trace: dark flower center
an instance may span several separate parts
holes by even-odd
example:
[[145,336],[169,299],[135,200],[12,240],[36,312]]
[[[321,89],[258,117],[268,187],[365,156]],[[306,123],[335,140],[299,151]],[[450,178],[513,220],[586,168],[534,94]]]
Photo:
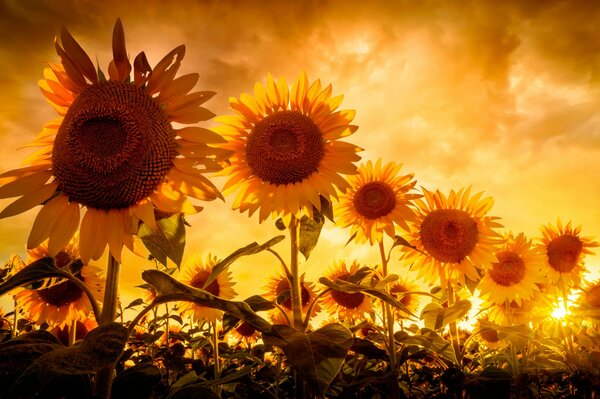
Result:
[[496,254],[496,256],[499,262],[494,262],[492,265],[492,269],[488,272],[491,278],[498,284],[504,286],[511,286],[520,282],[525,277],[525,265],[521,257],[517,254],[511,251],[503,251]]
[[[83,292],[76,284],[69,280],[65,280],[65,281],[47,288],[41,289],[36,291],[41,299],[50,305],[57,307],[65,306],[73,303],[79,300],[83,296]],[[75,275],[79,280],[84,281],[84,277],[79,273]]]
[[194,275],[191,281],[190,285],[196,288],[202,289],[210,293],[215,296],[218,296],[220,291],[219,285],[216,279],[211,282],[207,287],[203,288],[204,284],[208,279],[210,272],[207,270],[200,270]]
[[583,244],[577,237],[570,235],[563,235],[553,239],[547,246],[547,250],[548,262],[552,268],[561,273],[568,273],[573,270],[579,261],[579,258],[583,248]]
[[[362,304],[365,297],[364,293],[350,293],[336,290],[332,290],[330,293],[333,300],[340,306],[347,309],[353,309],[358,308]],[[334,280],[340,280],[347,281],[350,276],[348,273],[344,273],[335,277]]]
[[[278,283],[276,289],[276,298],[283,294],[287,292],[288,294],[290,291],[290,286],[289,282],[286,278],[282,278]],[[302,280],[301,285],[301,297],[302,307],[307,306],[310,299],[310,294],[307,288],[306,289],[305,284]],[[279,304],[290,312],[292,309],[291,295],[288,295],[287,299]]]
[[423,246],[432,257],[439,261],[449,263],[460,262],[466,258],[476,246],[478,238],[478,232],[476,223],[468,213],[462,210],[452,209],[439,209],[433,211],[426,217],[421,225],[420,235]]
[[129,207],[152,193],[170,170],[175,156],[175,134],[166,115],[150,96],[134,85],[122,82],[111,81],[94,84],[80,93],[67,112],[57,134],[52,155],[53,171],[60,188],[71,200],[96,209],[117,209]]
[[324,155],[324,145],[321,132],[311,118],[298,112],[292,111],[280,111],[266,117],[256,124],[248,138],[246,146],[246,159],[253,173],[263,181],[276,185],[283,185],[296,183],[302,181],[318,170],[319,165]]
[[392,188],[386,183],[379,181],[373,181],[365,184],[356,191],[353,200],[353,205],[358,213],[368,219],[376,219],[388,215],[394,208],[396,204],[396,197]]

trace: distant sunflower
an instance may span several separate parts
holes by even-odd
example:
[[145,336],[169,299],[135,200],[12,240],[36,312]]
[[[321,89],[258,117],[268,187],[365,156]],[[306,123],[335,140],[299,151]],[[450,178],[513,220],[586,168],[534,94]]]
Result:
[[498,305],[488,303],[484,303],[483,307],[489,307],[488,315],[490,321],[501,326],[507,326],[523,324],[527,325],[531,322],[540,322],[551,317],[554,306],[552,300],[545,295],[536,291],[531,299],[523,299],[519,305],[516,301],[510,301],[508,307],[505,303]]
[[541,227],[542,236],[540,248],[545,255],[545,266],[543,270],[548,276],[550,284],[566,287],[571,286],[579,286],[581,279],[581,275],[585,270],[584,259],[586,254],[594,254],[589,248],[598,246],[598,243],[587,237],[580,237],[581,226],[573,228],[570,222],[563,226],[559,219],[555,227],[551,224]]
[[[329,314],[337,317],[342,320],[351,319],[362,319],[365,313],[371,313],[373,310],[373,305],[370,297],[362,292],[350,293],[337,290],[332,290],[323,296],[323,309]],[[348,281],[350,277],[356,274],[360,267],[359,263],[355,261],[348,267],[344,261],[340,261],[335,264],[326,275],[325,277],[334,282],[337,280]]]
[[[204,287],[214,266],[218,261],[216,257],[208,255],[206,261],[202,261],[201,255],[194,255],[187,258],[182,267],[181,276],[180,281],[193,287],[202,289],[215,296],[228,300],[234,298],[237,294],[232,288],[235,283],[231,280],[231,273],[227,270],[219,274],[208,286]],[[214,322],[222,317],[223,312],[220,310],[203,306],[189,302],[182,302],[179,309],[182,314],[191,314],[193,321],[196,322],[203,320],[210,322]]]
[[253,326],[243,320],[241,323],[230,331],[231,337],[239,341],[244,341],[248,345],[255,343],[260,337],[260,331],[256,330]]
[[523,233],[519,233],[516,237],[510,232],[504,237],[507,241],[498,248],[495,254],[497,259],[483,277],[478,286],[483,297],[488,299],[496,304],[500,305],[506,301],[514,301],[519,305],[523,299],[530,299],[539,289],[538,284],[544,282],[544,277],[540,271],[544,261],[543,256],[537,247],[533,246],[531,240],[527,239]]
[[[419,307],[419,299],[417,294],[411,293],[417,291],[418,291],[418,286],[407,279],[401,277],[400,279],[390,284],[389,289],[390,295],[396,299],[412,313],[415,315]],[[400,309],[395,309],[396,318],[405,319],[411,316]]]
[[[54,327],[61,327],[70,326],[73,321],[84,321],[88,319],[92,311],[91,303],[83,291],[73,282],[68,280],[49,287],[35,290],[23,289],[15,294],[15,299],[27,317],[40,325],[45,322]],[[85,264],[75,275],[91,292],[97,301],[101,301],[103,295],[104,279],[100,277],[101,269],[91,265]],[[53,257],[56,265],[59,269],[79,258],[76,242],[73,240]],[[49,256],[47,240],[39,246],[28,251],[27,264]]]
[[581,293],[578,297],[574,311],[575,316],[586,318],[591,320],[594,326],[600,326],[600,280],[589,282],[581,289]]
[[355,162],[361,158],[356,153],[362,149],[338,139],[355,133],[358,127],[350,124],[356,112],[351,110],[335,111],[341,103],[343,96],[331,97],[332,85],[322,88],[320,80],[310,83],[304,71],[294,84],[290,93],[286,81],[282,78],[275,82],[271,75],[267,76],[266,87],[258,82],[254,88],[254,96],[244,93],[239,98],[230,98],[230,105],[238,114],[234,116],[223,116],[216,119],[224,124],[214,129],[228,138],[228,142],[221,147],[233,151],[229,166],[221,173],[229,177],[222,190],[226,194],[238,191],[232,206],[242,212],[248,211],[250,216],[259,209],[259,222],[263,221],[270,215],[282,215],[285,219],[303,212],[312,217],[314,207],[321,211],[321,197],[329,200],[333,197],[337,198],[336,188],[343,192],[350,186],[340,174],[356,174]]
[[[190,204],[188,196],[203,200],[211,200],[222,196],[217,188],[199,173],[220,170],[219,162],[228,152],[207,145],[225,141],[217,134],[201,127],[183,127],[175,130],[171,123],[191,124],[212,118],[215,114],[200,106],[215,94],[207,91],[189,93],[198,80],[198,73],[175,77],[185,53],[185,46],[176,47],[152,69],[142,51],[133,61],[133,71],[127,54],[122,23],[117,19],[113,33],[113,58],[108,67],[108,80],[66,29],[61,29],[60,42],[55,42],[61,64],[50,63],[39,83],[43,94],[61,116],[48,123],[30,146],[41,148],[24,160],[24,167],[0,175],[0,198],[20,197],[0,212],[0,218],[12,216],[42,204],[26,244],[32,249],[49,238],[48,251],[53,256],[65,246],[81,224],[80,250],[83,262],[101,257],[107,245],[112,255],[120,262],[123,244],[132,251],[139,220],[156,229],[155,211],[195,213],[202,208]],[[86,209],[80,223],[80,208]]]
[[[290,321],[293,320],[293,312],[289,281],[284,275],[279,274],[271,277],[265,288],[266,290],[264,297],[272,301],[278,300],[282,300],[279,304],[286,313],[286,315]],[[300,277],[302,312],[304,318],[310,305],[316,297],[316,293],[314,283],[305,281],[305,276],[303,273]],[[276,324],[288,324],[286,318],[279,309],[273,309],[270,314],[272,321]],[[320,309],[318,302],[313,308],[311,316],[314,316]]]
[[409,228],[406,222],[414,220],[416,215],[409,205],[411,199],[421,197],[416,194],[408,194],[414,187],[416,183],[413,179],[414,174],[398,175],[401,165],[391,162],[382,166],[380,159],[374,164],[370,161],[359,166],[359,174],[348,178],[350,189],[340,198],[340,202],[337,208],[338,222],[342,227],[352,226],[351,233],[356,235],[357,242],[362,243],[368,241],[372,245],[376,242],[381,241],[384,233],[395,238],[395,226],[398,225],[408,232]]
[[506,334],[500,332],[500,326],[494,323],[490,322],[488,316],[483,316],[478,319],[473,328],[474,333],[476,341],[477,341],[484,346],[489,349],[496,349],[508,343],[509,342],[504,339]]
[[405,246],[400,247],[404,251],[403,259],[413,263],[413,267],[418,271],[418,276],[431,283],[441,280],[442,285],[446,285],[446,279],[456,280],[464,285],[466,277],[476,282],[480,279],[479,269],[489,267],[494,260],[495,246],[501,242],[501,236],[493,229],[503,227],[497,222],[499,218],[486,215],[493,205],[493,200],[490,196],[481,200],[482,192],[470,196],[470,188],[461,189],[457,192],[451,190],[448,198],[439,191],[431,192],[423,188],[424,198],[413,201],[418,208],[417,220],[413,224],[410,243],[415,249]]

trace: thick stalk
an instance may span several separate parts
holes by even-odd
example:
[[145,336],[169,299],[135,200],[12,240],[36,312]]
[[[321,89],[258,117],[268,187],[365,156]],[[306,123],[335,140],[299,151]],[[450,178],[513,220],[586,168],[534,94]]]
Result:
[[294,328],[303,332],[302,304],[301,299],[301,293],[300,278],[298,262],[298,221],[295,216],[292,215],[289,228],[291,245],[290,264],[290,270],[291,280],[289,281],[290,285],[291,302],[292,306]]
[[[99,324],[105,324],[114,321],[116,315],[118,291],[118,286],[120,266],[114,257],[109,252],[107,266],[107,273],[102,311]],[[106,398],[110,398],[111,387],[112,383],[114,369],[114,365],[110,365],[99,372],[96,377],[95,394],[100,397]]]
[[[394,333],[394,323],[395,325],[394,313],[387,302],[382,302],[384,309],[384,319],[387,329],[390,364],[390,368],[394,376],[397,371],[397,364],[396,349]],[[382,265],[382,278],[385,279],[388,274],[388,259],[386,255],[383,240],[379,240],[379,247]],[[392,384],[392,398],[400,398],[398,383],[395,379]],[[389,289],[386,285],[385,290],[389,294]]]
[[[462,360],[460,348],[460,341],[458,333],[457,324],[455,320],[449,324],[450,336],[452,345],[455,355],[457,362],[458,362],[457,367],[461,368]],[[450,277],[447,280],[447,285],[448,307],[454,306],[455,301],[454,294],[454,290]]]

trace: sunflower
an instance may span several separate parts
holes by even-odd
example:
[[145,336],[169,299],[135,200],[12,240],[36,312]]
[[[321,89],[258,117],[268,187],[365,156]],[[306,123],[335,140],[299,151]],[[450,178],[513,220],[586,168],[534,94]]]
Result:
[[[67,280],[49,287],[35,290],[23,289],[15,294],[15,300],[28,318],[35,321],[39,326],[45,322],[53,327],[61,327],[70,326],[72,322],[83,321],[89,318],[92,311],[91,303],[85,293],[75,284],[69,280]],[[103,296],[104,279],[100,277],[101,269],[91,265],[85,264],[75,275],[89,290],[97,301],[101,301]],[[56,266],[62,268],[79,258],[76,239],[72,239],[67,246],[53,256]],[[27,265],[39,259],[50,256],[48,249],[48,242],[46,241],[39,246],[28,251]]]
[[416,181],[412,180],[414,174],[398,175],[401,165],[391,162],[382,166],[381,159],[374,164],[370,161],[360,165],[358,175],[347,178],[351,188],[341,197],[337,210],[339,224],[343,227],[352,226],[351,233],[356,236],[357,242],[362,243],[368,241],[371,245],[382,240],[384,232],[391,237],[395,237],[395,224],[408,231],[409,229],[407,222],[415,219],[415,214],[409,205],[411,200],[421,195],[407,193],[414,188]]
[[[324,310],[332,316],[337,316],[340,320],[351,319],[362,319],[365,313],[371,313],[373,310],[373,305],[369,296],[361,292],[350,293],[333,289],[324,295],[322,303]],[[337,280],[347,281],[358,272],[360,266],[358,262],[354,261],[349,268],[343,260],[333,265],[325,277],[334,282]]]
[[248,345],[255,343],[259,339],[261,335],[260,331],[257,330],[251,325],[245,321],[243,321],[229,332],[231,337],[238,341],[244,341]]
[[537,284],[543,283],[544,279],[541,270],[544,260],[542,255],[538,248],[532,245],[532,241],[527,239],[524,234],[520,233],[515,237],[511,231],[504,237],[506,241],[497,249],[495,254],[497,259],[483,277],[478,286],[483,297],[496,304],[500,305],[506,301],[514,301],[519,305],[523,299],[530,299],[539,288]]
[[412,247],[402,246],[403,259],[412,263],[412,267],[418,270],[418,277],[430,283],[435,283],[439,278],[445,287],[447,279],[465,284],[465,277],[478,282],[480,278],[479,268],[489,267],[495,259],[494,252],[495,246],[502,242],[501,236],[493,229],[502,227],[497,221],[497,217],[485,216],[494,203],[491,197],[481,199],[482,192],[470,196],[470,188],[451,191],[448,198],[439,191],[431,192],[423,187],[424,199],[416,199],[414,202],[418,209],[417,219],[413,226],[409,241]]
[[[205,287],[207,280],[213,269],[213,267],[218,261],[216,257],[208,255],[204,263],[200,255],[192,255],[183,263],[180,281],[193,287],[202,289],[215,296],[228,300],[234,298],[237,294],[232,288],[235,283],[231,280],[231,273],[227,270],[220,273],[209,285]],[[210,322],[214,322],[222,317],[223,312],[220,310],[203,306],[189,302],[182,302],[179,308],[182,315],[191,314],[193,321],[196,322],[203,320]]]
[[[418,286],[405,278],[400,278],[400,279],[390,284],[389,289],[390,295],[396,299],[412,313],[415,314],[419,307],[419,300],[418,295],[412,292],[418,291]],[[400,319],[405,319],[411,316],[399,309],[395,309],[396,317]]]
[[[290,283],[286,276],[280,274],[271,277],[265,288],[266,292],[263,296],[272,301],[277,301],[281,308],[285,311],[286,315],[284,316],[279,309],[273,309],[270,313],[270,317],[274,324],[288,324],[288,319],[293,321],[293,311],[290,292]],[[300,278],[302,313],[304,318],[309,307],[317,295],[315,290],[314,283],[305,281],[305,276],[303,273]],[[314,305],[311,316],[314,316],[320,309],[319,303]]]
[[490,321],[501,326],[512,326],[522,324],[529,325],[530,322],[537,323],[549,318],[553,309],[553,304],[551,299],[547,296],[539,292],[535,291],[531,299],[522,299],[519,305],[515,300],[500,304],[484,303],[482,308],[489,308],[488,315]]
[[351,144],[338,140],[355,132],[358,127],[350,124],[356,112],[351,110],[335,111],[341,103],[343,96],[331,97],[332,85],[323,89],[320,80],[310,83],[304,71],[295,82],[290,92],[285,79],[281,78],[276,82],[270,74],[267,78],[266,87],[259,82],[254,85],[254,96],[244,93],[238,98],[230,98],[230,105],[238,114],[230,116],[223,116],[216,119],[224,124],[214,129],[229,139],[222,147],[233,152],[229,165],[221,173],[229,178],[222,189],[226,195],[237,190],[237,195],[233,203],[233,209],[238,209],[242,212],[248,211],[250,216],[259,209],[259,222],[263,221],[270,215],[282,215],[287,220],[293,215],[297,216],[304,211],[308,216],[313,216],[313,207],[320,211],[322,198],[330,202],[331,197],[337,198],[336,188],[343,192],[350,186],[340,174],[356,174],[355,162],[361,158],[356,153],[362,149]]
[[489,349],[498,349],[501,345],[507,343],[504,339],[506,335],[499,331],[500,326],[490,322],[487,316],[483,316],[478,319],[473,328],[475,340],[484,346]]
[[185,46],[178,46],[167,55],[152,69],[143,52],[137,55],[132,67],[127,55],[122,24],[117,19],[113,33],[113,58],[108,67],[108,81],[101,71],[97,71],[89,57],[64,27],[55,48],[61,59],[61,64],[50,63],[39,83],[43,94],[61,117],[46,124],[43,130],[29,146],[41,148],[24,160],[24,167],[0,175],[0,198],[20,197],[0,213],[1,218],[15,215],[42,204],[28,239],[28,248],[34,248],[47,238],[49,254],[55,255],[67,244],[79,226],[81,230],[80,249],[84,263],[101,257],[107,245],[113,257],[120,262],[123,244],[133,252],[135,235],[140,221],[156,229],[155,211],[194,213],[201,209],[190,202],[187,196],[203,200],[212,200],[222,196],[216,187],[200,173],[221,170],[219,163],[226,155],[226,151],[207,145],[224,141],[222,137],[207,129],[189,125],[176,130],[171,123],[191,124],[212,118],[214,114],[200,106],[216,93],[204,91],[189,93],[198,80],[199,74],[188,74],[175,78],[185,52]]
[[573,228],[570,222],[563,226],[559,218],[555,227],[551,224],[541,227],[542,236],[540,247],[541,251],[545,254],[545,266],[543,270],[547,275],[549,281],[551,285],[559,286],[563,289],[572,286],[579,286],[581,279],[581,274],[585,271],[584,260],[585,254],[594,254],[589,248],[598,246],[598,243],[587,237],[580,237],[581,226]]
[[593,327],[597,327],[600,326],[600,280],[595,280],[597,281],[587,283],[582,289],[577,299],[575,308],[573,309],[574,315],[581,318],[590,320]]

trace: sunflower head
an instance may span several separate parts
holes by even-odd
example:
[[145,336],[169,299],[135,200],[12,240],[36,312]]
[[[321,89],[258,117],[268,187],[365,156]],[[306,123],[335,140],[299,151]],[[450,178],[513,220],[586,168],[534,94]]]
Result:
[[[210,283],[206,284],[215,264],[218,262],[217,258],[210,255],[209,254],[203,262],[201,255],[191,255],[184,263],[182,267],[180,281],[192,287],[202,289],[215,296],[225,299],[232,299],[237,295],[233,288],[234,283],[231,278],[231,273],[227,270],[222,272]],[[203,321],[214,322],[222,317],[223,312],[217,309],[211,308],[188,302],[182,302],[180,308],[182,315],[191,315],[193,322]]]
[[[44,95],[60,116],[47,124],[35,140],[27,146],[41,147],[23,162],[26,166],[0,175],[0,198],[20,197],[0,212],[0,218],[15,215],[39,205],[43,205],[34,222],[28,241],[28,248],[34,248],[48,238],[48,252],[54,256],[66,245],[80,225],[81,233],[80,246],[82,261],[100,258],[108,244],[111,255],[120,262],[123,245],[134,251],[134,237],[141,222],[156,229],[155,211],[195,213],[201,208],[192,204],[188,197],[204,200],[211,200],[221,196],[219,190],[200,173],[219,171],[228,152],[211,146],[225,139],[208,129],[187,125],[210,119],[214,115],[201,105],[213,96],[211,91],[190,92],[198,80],[199,74],[176,75],[185,54],[185,46],[179,46],[169,53],[152,69],[143,51],[138,54],[131,65],[126,48],[122,24],[118,19],[113,32],[113,58],[108,67],[108,79],[65,28],[55,46],[61,60],[59,64],[50,63],[39,83]],[[172,124],[176,122],[185,125],[177,130]],[[86,212],[81,219],[82,208]]]
[[579,286],[581,279],[581,275],[585,270],[584,259],[586,254],[593,254],[590,248],[598,246],[598,243],[587,237],[580,236],[581,226],[573,228],[570,221],[564,226],[558,218],[556,226],[550,224],[541,227],[542,237],[540,246],[540,250],[545,254],[545,266],[543,270],[553,285],[559,285],[564,288]]
[[[412,293],[418,290],[418,286],[406,278],[402,278],[389,285],[389,294],[396,299],[412,313],[415,314],[419,308],[420,302],[417,294]],[[410,318],[410,316],[399,309],[395,309],[397,318],[402,319]]]
[[[273,309],[270,314],[272,321],[276,324],[288,324],[288,319],[292,321],[293,315],[293,311],[290,292],[290,283],[286,276],[279,274],[271,277],[265,287],[266,291],[264,297],[272,301],[277,301],[281,308],[286,314],[286,316],[282,315],[280,309]],[[315,290],[314,283],[305,281],[305,276],[303,273],[300,278],[302,314],[305,315],[317,295]],[[321,308],[318,303],[314,305],[311,316],[315,315]]]
[[[80,287],[70,280],[65,280],[57,284],[35,290],[29,289],[23,289],[16,293],[15,299],[26,314],[39,325],[44,323],[62,328],[69,325],[75,321],[83,321],[89,318],[93,308],[88,298]],[[74,274],[89,290],[97,301],[101,301],[103,295],[104,279],[100,277],[101,269],[85,263],[79,271]],[[53,258],[57,267],[62,268],[78,258],[77,240],[73,239],[67,247],[57,253]],[[48,249],[48,242],[46,241],[39,246],[28,251],[27,264],[31,263],[39,259],[50,256]]]
[[312,216],[314,208],[320,211],[322,198],[330,202],[332,196],[337,198],[336,188],[343,192],[348,188],[348,184],[341,175],[357,173],[353,163],[361,158],[356,154],[361,148],[339,140],[355,132],[358,127],[350,124],[355,115],[354,111],[336,109],[341,105],[342,96],[332,97],[332,85],[322,88],[320,80],[310,83],[304,71],[293,85],[291,92],[284,78],[276,82],[271,75],[267,76],[266,86],[261,83],[255,83],[254,96],[244,93],[239,98],[230,98],[230,106],[236,111],[236,115],[219,117],[222,126],[215,129],[229,139],[222,147],[233,152],[229,165],[221,173],[229,177],[223,189],[225,193],[238,192],[232,207],[250,215],[259,210],[259,222],[263,221],[270,215],[281,215],[285,221],[293,215],[298,216],[303,213]]
[[338,220],[342,227],[352,226],[352,233],[358,242],[368,242],[372,245],[376,242],[381,241],[384,233],[395,238],[395,226],[399,226],[408,232],[409,228],[407,222],[414,221],[416,215],[410,206],[410,201],[420,196],[410,192],[416,184],[412,174],[404,175],[399,175],[401,165],[392,162],[382,165],[381,158],[374,164],[370,161],[359,166],[359,174],[347,178],[351,188],[340,198],[340,202],[337,208]]
[[497,259],[493,262],[479,283],[479,288],[483,297],[500,306],[506,301],[514,301],[519,305],[523,299],[530,299],[539,289],[538,284],[543,283],[545,279],[541,271],[544,260],[542,254],[522,232],[515,236],[510,232],[504,236],[505,242],[498,247],[495,254]]
[[[336,316],[341,320],[351,320],[362,319],[365,313],[371,313],[373,310],[373,305],[369,296],[361,292],[350,293],[333,289],[323,296],[323,307],[326,312],[332,316]],[[334,282],[337,280],[348,281],[359,271],[361,265],[356,261],[352,262],[348,267],[343,260],[334,264],[325,277]]]
[[256,342],[260,337],[260,332],[251,325],[245,321],[242,321],[240,324],[230,331],[231,336],[238,341],[243,341],[247,344],[250,345]]
[[451,191],[447,197],[439,191],[431,192],[423,188],[424,199],[416,199],[415,203],[418,209],[418,214],[411,233],[409,241],[412,247],[405,246],[401,247],[404,252],[402,258],[413,263],[413,267],[418,270],[419,276],[432,284],[441,279],[442,286],[448,281],[457,281],[464,285],[466,277],[477,282],[480,278],[480,269],[491,265],[495,258],[494,254],[495,246],[502,242],[501,236],[494,229],[501,227],[496,217],[486,216],[493,204],[493,199],[489,197],[481,199],[483,192],[470,196],[470,188]]

